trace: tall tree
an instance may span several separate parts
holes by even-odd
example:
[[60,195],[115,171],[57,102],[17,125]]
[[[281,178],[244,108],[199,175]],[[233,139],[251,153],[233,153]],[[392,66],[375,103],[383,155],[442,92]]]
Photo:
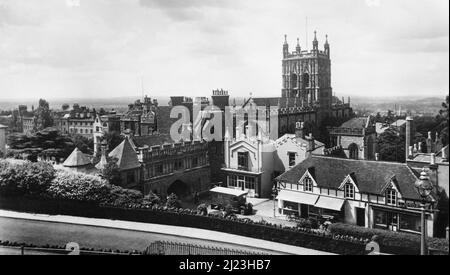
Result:
[[442,141],[443,144],[446,145],[449,143],[449,96],[447,95],[445,100],[446,101],[442,103],[442,108],[439,112],[438,118],[440,121],[439,127],[440,129],[440,134]]
[[381,160],[388,161],[405,162],[405,135],[400,133],[392,128],[389,128],[379,136],[378,141],[378,147],[380,155]]
[[45,129],[45,128],[53,126],[53,119],[51,115],[51,111],[49,107],[49,103],[45,100],[40,98],[39,102],[39,106],[36,111],[35,118],[36,116],[35,130],[38,131]]
[[118,146],[124,139],[124,137],[119,134],[121,133],[114,131],[110,132],[105,133],[104,138],[107,142],[109,150],[112,150]]

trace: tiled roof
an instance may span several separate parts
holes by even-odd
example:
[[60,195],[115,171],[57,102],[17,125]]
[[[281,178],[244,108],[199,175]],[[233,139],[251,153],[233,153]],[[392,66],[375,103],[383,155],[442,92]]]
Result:
[[119,168],[119,170],[126,170],[138,168],[140,167],[140,164],[136,153],[129,141],[127,137],[125,140],[112,151],[109,153],[109,157],[115,158],[118,160],[117,164]]
[[71,154],[65,161],[63,164],[63,166],[68,167],[80,167],[90,165],[92,164],[88,156],[83,153],[77,148],[75,148],[73,152]]
[[417,177],[411,169],[406,164],[386,162],[374,161],[355,160],[327,157],[313,155],[280,176],[276,179],[285,182],[297,183],[307,170],[313,171],[313,176],[319,187],[334,189],[338,189],[343,180],[350,174],[361,192],[382,195],[382,190],[394,176],[400,192],[404,198],[419,200],[421,199],[414,186]]

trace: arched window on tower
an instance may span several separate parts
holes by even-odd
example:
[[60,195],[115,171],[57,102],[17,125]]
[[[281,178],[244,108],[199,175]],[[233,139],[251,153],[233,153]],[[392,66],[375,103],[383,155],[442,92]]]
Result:
[[309,74],[308,73],[304,73],[302,76],[302,84],[303,88],[306,88],[310,86],[309,84],[310,80]]
[[298,86],[298,78],[296,74],[292,74],[291,77],[291,88],[297,88]]

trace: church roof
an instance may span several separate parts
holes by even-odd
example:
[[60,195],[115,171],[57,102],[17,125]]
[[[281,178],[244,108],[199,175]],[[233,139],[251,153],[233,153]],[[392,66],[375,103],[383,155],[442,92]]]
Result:
[[343,128],[362,129],[366,128],[368,124],[368,121],[370,117],[356,117],[358,118],[353,118],[343,123],[340,127]]
[[71,154],[65,161],[63,164],[64,167],[80,167],[90,165],[92,164],[88,156],[86,155],[77,148],[75,148],[73,152]]
[[118,160],[117,164],[119,168],[119,170],[126,170],[138,168],[140,167],[140,164],[137,155],[136,151],[135,151],[130,143],[130,142],[127,137],[125,140],[112,151],[109,153],[109,157],[115,158]]

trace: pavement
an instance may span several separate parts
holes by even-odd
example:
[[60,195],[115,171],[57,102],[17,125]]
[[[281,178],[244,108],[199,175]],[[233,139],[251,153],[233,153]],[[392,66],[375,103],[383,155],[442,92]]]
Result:
[[227,244],[233,244],[250,248],[257,248],[275,252],[274,254],[309,255],[332,255],[332,253],[289,245],[252,238],[214,231],[194,228],[155,224],[103,219],[98,219],[81,217],[58,215],[49,215],[25,213],[4,210],[0,210],[0,217],[29,220],[80,225],[100,227],[144,232],[157,233],[164,235],[170,235],[195,239],[212,241]]

